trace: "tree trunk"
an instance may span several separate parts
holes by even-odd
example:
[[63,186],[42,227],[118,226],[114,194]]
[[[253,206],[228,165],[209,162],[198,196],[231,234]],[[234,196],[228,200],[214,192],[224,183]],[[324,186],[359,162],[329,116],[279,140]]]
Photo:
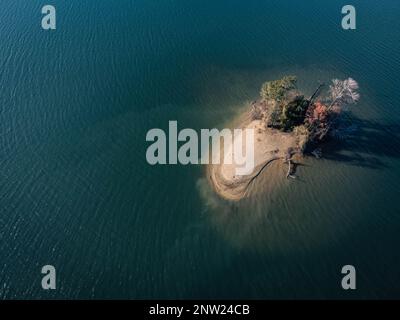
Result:
[[326,84],[323,83],[321,84],[320,84],[313,94],[312,94],[308,100],[309,102],[309,104],[311,104],[313,100],[314,100],[318,93],[321,88],[322,87]]

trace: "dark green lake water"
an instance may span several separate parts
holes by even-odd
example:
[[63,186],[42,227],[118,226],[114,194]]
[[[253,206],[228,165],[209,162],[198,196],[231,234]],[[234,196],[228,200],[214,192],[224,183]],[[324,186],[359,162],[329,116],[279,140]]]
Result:
[[[347,1],[168,0],[108,1],[51,1],[57,10],[57,31],[47,32],[40,28],[42,1],[21,1],[1,0],[0,10],[0,298],[400,298],[400,210],[398,201],[400,197],[400,121],[398,78],[400,71],[400,4],[399,0],[369,1],[350,1],[357,8],[357,31],[344,31],[341,27],[341,8]],[[179,127],[204,128],[220,127],[233,119],[247,102],[256,99],[261,82],[286,75],[297,74],[301,89],[310,94],[320,81],[351,76],[360,83],[361,102],[351,109],[359,130],[348,140],[326,148],[322,160],[307,158],[299,169],[297,181],[277,181],[275,191],[259,196],[249,203],[234,205],[221,202],[210,192],[204,179],[204,168],[199,166],[149,166],[145,158],[147,130],[156,127],[166,128],[169,120],[178,120]],[[348,263],[357,268],[357,291],[348,292],[341,289],[341,267]],[[41,267],[48,263],[57,268],[57,290],[49,292],[41,289]]]

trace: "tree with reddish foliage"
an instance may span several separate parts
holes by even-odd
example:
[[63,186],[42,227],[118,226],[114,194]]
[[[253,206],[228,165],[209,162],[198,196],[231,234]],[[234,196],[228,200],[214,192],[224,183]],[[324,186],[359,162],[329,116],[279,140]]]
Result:
[[343,107],[358,102],[360,96],[358,92],[359,87],[357,82],[351,78],[343,80],[333,79],[329,89],[329,96],[325,104],[320,101],[310,104],[305,117],[305,124],[310,132],[310,136],[312,140],[321,140],[325,138],[329,130],[333,128],[337,123],[338,116],[342,111]]
[[310,125],[312,125],[317,122],[320,124],[323,124],[327,122],[329,114],[328,109],[328,107],[323,104],[319,101],[310,106],[307,112],[306,122]]
[[328,131],[330,126],[331,114],[328,107],[319,101],[309,106],[305,119],[305,123],[311,134],[311,138],[315,140],[322,140],[325,136]]

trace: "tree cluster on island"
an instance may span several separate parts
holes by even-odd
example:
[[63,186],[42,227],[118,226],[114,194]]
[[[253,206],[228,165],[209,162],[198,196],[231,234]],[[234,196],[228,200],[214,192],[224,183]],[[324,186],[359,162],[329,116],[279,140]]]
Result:
[[307,98],[298,90],[296,85],[297,79],[295,76],[286,76],[281,79],[272,81],[265,82],[261,88],[260,95],[261,99],[252,104],[251,113],[252,120],[260,120],[264,123],[266,127],[285,132],[291,132],[305,137],[305,145],[309,142],[317,143],[323,141],[327,136],[338,128],[340,116],[343,112],[344,107],[355,103],[359,100],[360,96],[357,90],[359,87],[357,82],[351,78],[344,80],[333,79],[326,96],[321,96],[321,89],[325,84],[321,84],[311,96]]

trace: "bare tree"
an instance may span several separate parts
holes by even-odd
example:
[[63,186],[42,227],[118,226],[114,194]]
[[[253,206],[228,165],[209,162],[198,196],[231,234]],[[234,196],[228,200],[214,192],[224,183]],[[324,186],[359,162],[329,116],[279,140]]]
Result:
[[329,93],[332,101],[328,109],[329,110],[335,105],[351,104],[355,103],[359,100],[360,96],[358,92],[359,86],[357,82],[353,78],[349,78],[343,81],[336,79],[332,80],[332,85],[330,85]]

